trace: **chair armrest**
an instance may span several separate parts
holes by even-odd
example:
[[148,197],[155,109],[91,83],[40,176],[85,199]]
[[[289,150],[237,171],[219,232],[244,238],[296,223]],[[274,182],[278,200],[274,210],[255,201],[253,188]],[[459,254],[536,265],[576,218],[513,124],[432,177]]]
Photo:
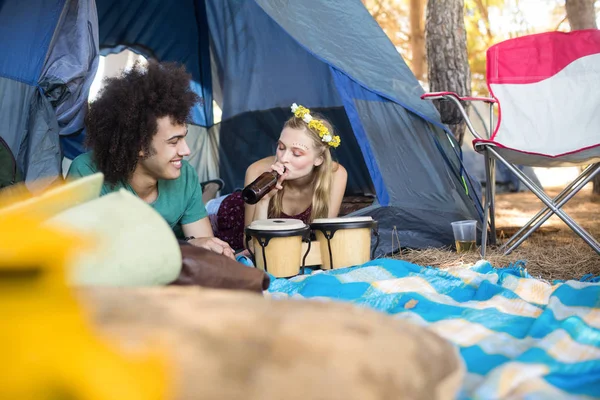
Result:
[[421,96],[421,99],[426,100],[435,100],[443,98],[450,96],[454,97],[462,101],[481,101],[485,102],[489,104],[493,104],[497,102],[497,100],[493,98],[481,97],[469,97],[471,96],[462,97],[457,94],[453,92],[429,92],[431,93],[426,93]]
[[426,100],[433,100],[444,99],[449,100],[455,104],[463,117],[467,127],[472,134],[476,139],[484,139],[484,137],[475,130],[465,109],[459,100],[466,101],[470,101],[477,100],[486,101],[490,106],[490,111],[493,105],[496,101],[495,99],[491,99],[479,97],[462,97],[453,92],[432,92],[421,95],[421,99]]
[[495,98],[481,97],[461,97],[460,99],[464,101],[481,101],[489,104],[493,104],[497,103],[497,100]]

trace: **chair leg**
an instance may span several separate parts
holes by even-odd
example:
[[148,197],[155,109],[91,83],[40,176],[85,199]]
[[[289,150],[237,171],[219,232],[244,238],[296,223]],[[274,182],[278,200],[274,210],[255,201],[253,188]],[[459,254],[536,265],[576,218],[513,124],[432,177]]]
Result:
[[[496,150],[490,146],[486,146],[486,150],[489,151],[523,182],[548,208],[562,220],[578,235],[600,255],[600,245],[588,232],[583,229],[569,216],[557,207],[555,203],[534,183],[523,173],[517,168],[500,156]],[[596,173],[600,171],[596,165],[594,172],[589,175],[586,180],[587,181],[591,180]],[[567,202],[564,199],[563,202]]]
[[495,181],[495,165],[496,161],[493,157],[489,157],[490,167],[490,176],[489,181],[493,183],[490,187],[490,203],[489,201],[490,207],[490,232],[491,238],[490,244],[496,245],[496,238],[497,240],[495,221],[495,188],[496,190]]
[[[585,179],[582,180],[578,178],[574,181],[578,181],[578,183],[568,194],[561,196],[560,195],[555,198],[562,197],[560,201],[556,205],[557,210],[561,208],[576,194],[588,183],[593,179],[596,174],[600,172],[600,163],[590,166],[594,168],[584,171],[580,176],[586,175]],[[515,249],[529,236],[555,213],[551,211],[547,211],[527,232],[527,233],[520,238],[510,247],[505,252],[505,254],[509,254]],[[600,254],[599,248],[588,243],[594,250]],[[584,232],[589,235],[583,228],[579,228]],[[562,210],[558,210],[563,214],[567,216]],[[559,217],[561,216],[557,213]]]
[[[541,210],[521,228],[506,242],[500,247],[500,251],[508,247],[521,236],[522,233],[529,229],[532,225],[537,223],[540,218],[544,218],[542,223],[547,220],[546,216],[550,217],[553,214],[549,207],[546,206]],[[562,200],[566,195],[572,191],[574,186],[579,184],[582,181],[586,179],[590,174],[594,172],[598,165],[594,164],[589,166],[572,182],[559,193],[556,197],[552,199],[552,202],[556,204]],[[587,179],[586,183],[590,181]]]
[[487,225],[489,209],[487,199],[487,188],[486,191],[486,199],[484,202],[484,214],[482,230],[481,243],[480,252],[481,258],[485,258],[486,254],[487,240]]
[[492,175],[490,169],[491,168],[490,161],[491,158],[488,151],[484,151],[484,159],[486,175],[486,186],[484,204],[484,215],[482,227],[481,248],[480,253],[482,258],[485,258],[488,238],[488,221],[490,210],[491,199],[493,195],[493,190],[491,189],[495,187],[495,181],[491,179]]

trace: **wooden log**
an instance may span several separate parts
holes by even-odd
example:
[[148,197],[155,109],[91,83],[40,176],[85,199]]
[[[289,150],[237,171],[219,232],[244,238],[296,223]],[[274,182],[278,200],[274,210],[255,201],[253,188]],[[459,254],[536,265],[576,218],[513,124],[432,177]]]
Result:
[[165,348],[169,349],[173,367],[174,387],[177,399],[230,400],[321,399],[325,400],[418,399],[454,399],[464,376],[464,367],[455,348],[447,341],[424,328],[371,310],[337,302],[270,300],[256,294],[185,287],[148,288],[86,288],[79,291],[84,303],[88,304],[100,329],[116,338],[124,347],[139,346],[150,338],[160,337]]

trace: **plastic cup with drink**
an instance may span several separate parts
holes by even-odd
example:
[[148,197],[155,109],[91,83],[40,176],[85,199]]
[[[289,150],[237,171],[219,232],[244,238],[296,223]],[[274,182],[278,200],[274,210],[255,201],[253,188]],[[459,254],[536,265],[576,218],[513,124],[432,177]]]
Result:
[[476,234],[477,220],[465,220],[463,221],[457,221],[451,223],[454,235],[455,242],[457,253],[466,252],[476,250]]

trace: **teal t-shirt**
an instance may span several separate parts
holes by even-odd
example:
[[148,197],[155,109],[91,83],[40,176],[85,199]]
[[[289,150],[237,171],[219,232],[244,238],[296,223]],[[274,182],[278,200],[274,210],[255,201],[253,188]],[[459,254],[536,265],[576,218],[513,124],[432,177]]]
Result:
[[[181,226],[187,224],[195,222],[207,216],[206,210],[202,200],[202,191],[196,171],[187,161],[183,160],[180,177],[173,180],[158,180],[158,198],[150,204],[167,222],[173,230],[177,237],[182,238],[183,234]],[[99,172],[89,152],[79,156],[73,160],[68,172],[67,178],[76,178],[90,175]],[[137,196],[136,192],[126,182],[120,182],[113,186],[107,183],[103,185],[100,195],[105,195],[123,188]]]

